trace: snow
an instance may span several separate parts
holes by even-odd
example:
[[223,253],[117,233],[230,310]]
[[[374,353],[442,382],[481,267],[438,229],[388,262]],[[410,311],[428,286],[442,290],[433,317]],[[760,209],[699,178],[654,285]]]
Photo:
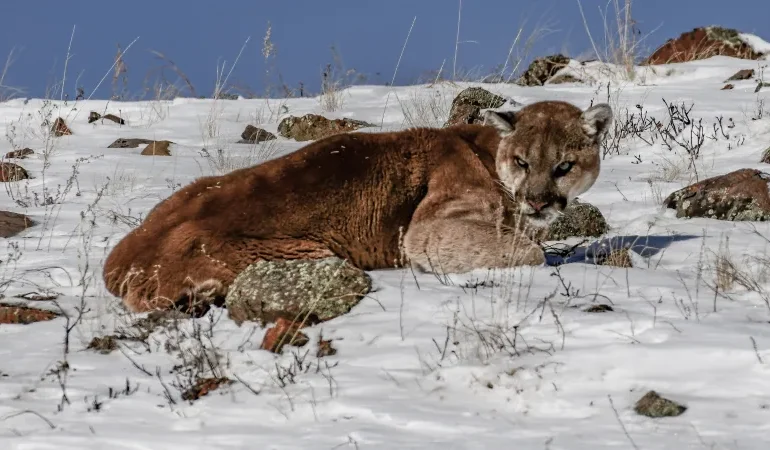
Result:
[[[0,264],[6,301],[22,302],[15,295],[48,289],[61,295],[56,302],[73,317],[82,300],[87,307],[84,319],[70,333],[65,404],[55,369],[63,358],[65,318],[28,325],[0,325],[0,446],[5,449],[444,449],[540,448],[553,449],[663,448],[766,449],[770,443],[770,315],[765,266],[750,257],[766,255],[770,224],[675,218],[674,211],[661,209],[660,199],[694,180],[687,155],[636,139],[623,140],[620,154],[603,159],[600,179],[581,199],[599,207],[612,226],[610,235],[635,244],[632,270],[574,262],[558,267],[537,267],[453,275],[447,279],[397,270],[371,271],[376,289],[349,314],[308,330],[312,343],[322,332],[339,353],[316,361],[314,345],[293,383],[280,384],[278,372],[289,370],[304,350],[288,350],[278,357],[258,348],[265,330],[255,324],[235,325],[220,308],[203,318],[183,322],[179,331],[155,331],[146,347],[129,341],[108,355],[85,349],[93,337],[109,334],[133,320],[101,284],[101,268],[107,253],[157,202],[198,177],[223,172],[299,149],[303,144],[282,139],[254,146],[233,143],[248,122],[274,132],[281,117],[311,112],[381,123],[386,130],[405,128],[404,110],[416,111],[419,122],[441,124],[454,95],[470,83],[393,87],[363,86],[346,89],[341,110],[323,113],[317,98],[219,101],[187,100],[130,103],[95,101],[73,103],[15,100],[0,104],[0,116],[9,138],[0,143],[1,153],[29,145],[38,153],[20,162],[34,178],[6,185],[0,208],[28,214],[40,224],[0,244],[8,249]],[[692,117],[701,118],[708,133],[720,115],[728,137],[706,138],[696,165],[699,179],[741,168],[767,168],[758,159],[770,143],[769,94],[754,92],[754,81],[736,81],[734,90],[720,91],[725,79],[741,68],[754,68],[756,62],[718,57],[696,62],[639,68],[635,81],[626,81],[617,69],[589,65],[594,82],[529,88],[502,84],[478,85],[522,104],[548,99],[566,100],[584,108],[593,102],[609,101],[618,115],[639,105],[662,121],[667,103],[693,103]],[[193,327],[212,323],[211,342],[222,356],[220,371],[237,382],[190,403],[180,400],[173,366],[182,363],[177,352],[165,350],[168,341],[194,349]],[[650,389],[689,407],[679,418],[651,419],[635,414],[632,405]],[[715,296],[715,256],[726,255],[726,245],[733,261],[757,280],[757,290],[733,285]],[[140,157],[140,149],[107,149],[118,136],[173,140],[172,157]],[[65,116],[75,134],[55,139],[45,167],[43,118]],[[129,124],[87,123],[88,111],[120,113]],[[615,311],[590,314],[581,310],[592,303],[610,304]],[[503,334],[517,343],[494,348],[483,343]],[[53,302],[37,301],[32,306],[57,309]]]
[[[739,34],[740,39],[744,41],[748,45],[757,52],[765,54],[770,53],[770,43],[769,43],[760,37],[752,34],[744,33]],[[767,56],[764,57],[767,58]]]

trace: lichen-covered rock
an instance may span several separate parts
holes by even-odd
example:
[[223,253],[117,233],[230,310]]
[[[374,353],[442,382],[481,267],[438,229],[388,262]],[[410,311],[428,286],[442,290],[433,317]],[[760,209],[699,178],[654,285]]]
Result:
[[470,87],[460,92],[453,100],[448,120],[444,125],[445,127],[462,124],[468,124],[481,123],[483,120],[480,113],[481,109],[498,108],[505,104],[506,100],[500,96],[478,87]]
[[281,136],[298,141],[303,141],[316,140],[337,134],[353,131],[366,127],[373,127],[375,125],[362,121],[346,118],[338,119],[331,119],[315,114],[307,114],[300,117],[290,116],[283,119],[278,126],[278,132]]
[[635,405],[634,409],[638,414],[653,418],[670,417],[678,416],[684,413],[688,408],[684,406],[662,397],[654,391],[648,391]]
[[561,54],[556,54],[535,59],[529,66],[525,72],[514,83],[523,86],[542,86],[550,79],[561,69],[567,66],[571,59]]
[[254,125],[248,124],[245,128],[241,135],[241,140],[237,143],[246,143],[251,144],[278,139],[275,135],[263,129],[255,127]]
[[600,210],[591,204],[575,200],[564,210],[564,214],[551,224],[546,240],[562,240],[572,237],[600,237],[609,231],[609,226],[606,221]]
[[769,190],[770,174],[754,169],[742,169],[707,179],[671,193],[664,201],[666,208],[675,209],[677,218],[686,218],[699,217],[732,221],[765,221],[770,220],[770,194]]
[[30,178],[28,172],[22,167],[16,164],[3,162],[0,165],[0,182],[12,182]]
[[256,321],[263,325],[274,322],[280,318],[311,324],[327,321],[350,311],[371,288],[371,280],[365,272],[336,257],[312,260],[292,260],[260,261],[251,265],[238,275],[229,288],[225,303],[231,319],[240,324],[245,321]]
[[757,51],[741,38],[738,30],[714,26],[697,28],[688,32],[682,33],[678,38],[669,40],[656,50],[644,63],[649,64],[661,64],[678,63],[706,59],[715,56],[726,56],[754,60],[758,59],[764,55]]

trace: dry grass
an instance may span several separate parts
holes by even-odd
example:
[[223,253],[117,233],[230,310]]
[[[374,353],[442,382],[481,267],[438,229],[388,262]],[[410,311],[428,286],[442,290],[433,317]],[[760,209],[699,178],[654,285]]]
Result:
[[442,86],[438,86],[434,88],[427,88],[423,90],[414,90],[405,98],[401,98],[396,94],[396,98],[400,105],[404,118],[404,125],[411,128],[418,127],[441,127],[449,116],[452,101],[456,93],[454,89],[449,89]]
[[[637,74],[636,67],[646,49],[641,46],[642,42],[655,30],[643,36],[632,16],[632,0],[615,0],[609,0],[604,10],[599,7],[599,13],[602,19],[603,27],[603,45],[598,46],[591,32],[581,1],[576,0],[579,8],[585,30],[591,43],[594,54],[602,63],[609,63],[623,68],[623,77],[628,80],[634,80]],[[612,70],[609,66],[606,70]]]

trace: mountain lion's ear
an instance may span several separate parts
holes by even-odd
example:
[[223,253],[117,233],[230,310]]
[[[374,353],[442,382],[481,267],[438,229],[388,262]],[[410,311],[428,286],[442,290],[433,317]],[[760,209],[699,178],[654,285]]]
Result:
[[502,136],[513,132],[515,124],[516,114],[514,111],[508,111],[498,112],[490,110],[486,110],[483,114],[483,125],[495,127]]
[[585,110],[581,115],[582,127],[587,136],[596,141],[601,140],[612,122],[613,118],[611,106],[606,103],[602,103],[593,106]]

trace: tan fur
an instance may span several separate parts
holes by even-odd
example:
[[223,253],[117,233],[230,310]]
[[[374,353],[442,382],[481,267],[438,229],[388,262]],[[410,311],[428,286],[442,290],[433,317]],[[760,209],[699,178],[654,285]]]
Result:
[[[403,258],[422,270],[459,272],[473,269],[544,263],[543,251],[532,239],[553,219],[564,206],[559,201],[580,194],[592,185],[599,171],[598,141],[604,122],[595,134],[579,109],[563,102],[540,102],[516,112],[513,123],[494,113],[488,115],[494,126],[464,125],[442,129],[416,129],[385,133],[347,133],[321,139],[283,157],[217,177],[201,178],[154,207],[142,224],[122,239],[110,253],[103,269],[107,290],[123,299],[127,307],[134,311],[167,308],[179,303],[222,301],[235,275],[257,260],[322,258],[336,255],[367,271],[395,267]],[[553,167],[566,159],[576,162],[571,172],[560,179],[552,178]],[[548,204],[539,215],[526,211],[527,200]],[[514,157],[524,158],[530,165],[528,172],[517,165]]]

